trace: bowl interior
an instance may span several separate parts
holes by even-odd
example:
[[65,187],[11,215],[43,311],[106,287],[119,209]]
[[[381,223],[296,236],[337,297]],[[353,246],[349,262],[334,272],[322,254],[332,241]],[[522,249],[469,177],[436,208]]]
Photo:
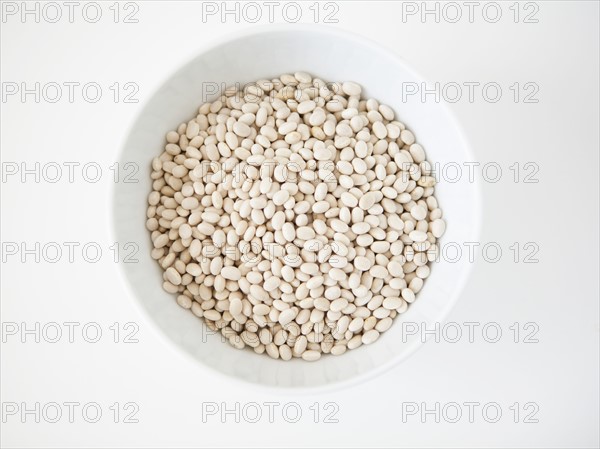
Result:
[[[379,372],[403,359],[422,343],[420,333],[412,335],[402,323],[435,323],[443,319],[455,301],[466,279],[470,267],[465,257],[456,262],[441,260],[432,267],[432,273],[416,300],[373,345],[358,348],[338,357],[328,356],[315,363],[294,360],[285,362],[256,354],[249,350],[239,351],[224,343],[221,336],[208,330],[201,320],[177,305],[173,296],[162,290],[162,271],[150,256],[151,244],[145,221],[147,195],[151,191],[150,161],[162,151],[165,133],[194,116],[199,105],[221,93],[227,85],[254,81],[297,71],[305,71],[326,81],[352,80],[361,84],[365,94],[391,106],[423,146],[431,163],[458,164],[472,160],[455,120],[444,105],[433,102],[422,103],[418,95],[402,100],[402,83],[421,83],[422,79],[392,54],[363,39],[325,29],[292,29],[259,32],[230,40],[202,53],[170,77],[143,108],[132,128],[121,154],[121,163],[134,162],[140,167],[137,183],[118,183],[115,189],[113,201],[114,229],[118,243],[134,242],[139,246],[138,263],[120,264],[134,295],[151,319],[170,340],[203,364],[219,372],[244,380],[269,386],[292,387],[317,387],[354,380]],[[447,222],[447,230],[441,243],[475,241],[478,230],[479,205],[476,185],[463,178],[454,183],[440,181],[435,192]]]

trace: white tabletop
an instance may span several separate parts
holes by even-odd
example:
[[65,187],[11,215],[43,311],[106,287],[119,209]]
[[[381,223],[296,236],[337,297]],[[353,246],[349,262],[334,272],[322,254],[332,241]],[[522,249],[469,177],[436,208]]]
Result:
[[[79,3],[73,7],[71,24],[68,4],[26,3],[32,12],[23,16],[22,2],[2,2],[1,43],[2,269],[1,444],[10,447],[598,447],[598,292],[599,6],[597,2],[478,2],[470,12],[465,2],[439,5],[439,24],[434,12],[422,16],[422,2],[338,2],[271,5],[273,23],[289,23],[300,10],[300,23],[324,22],[371,38],[397,53],[433,84],[438,81],[442,97],[452,100],[459,85],[463,96],[451,106],[463,126],[479,165],[473,173],[482,181],[484,224],[471,277],[445,328],[446,341],[430,341],[406,361],[381,377],[350,388],[313,396],[289,396],[241,386],[206,370],[162,341],[139,313],[119,276],[109,231],[114,167],[128,128],[143,104],[167,76],[217,38],[247,27],[260,10],[259,24],[269,24],[269,3],[241,4],[222,20],[219,1],[203,3],[182,2]],[[449,342],[457,328],[464,334],[458,343]],[[34,249],[38,241],[40,260],[23,250]],[[103,251],[100,260],[92,264],[97,246]],[[59,164],[63,178],[51,184]],[[497,263],[491,263],[499,246],[503,252]],[[68,241],[73,243],[73,262],[69,261]],[[69,182],[68,163],[73,167],[73,182]],[[53,103],[58,85],[63,96]],[[92,103],[98,85],[102,96]],[[94,184],[96,166],[103,171]],[[57,328],[64,334],[53,344]],[[63,252],[54,264],[57,245]],[[92,344],[97,328],[103,334]],[[498,328],[503,334],[492,344]],[[103,15],[93,24],[98,8]],[[435,12],[436,2],[425,6]],[[98,409],[103,415],[93,424]],[[120,247],[120,261],[127,252]]]

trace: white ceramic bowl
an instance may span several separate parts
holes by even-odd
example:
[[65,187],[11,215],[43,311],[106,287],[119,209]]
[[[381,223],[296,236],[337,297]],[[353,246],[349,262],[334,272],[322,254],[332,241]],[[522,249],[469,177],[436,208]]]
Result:
[[[220,335],[210,334],[203,323],[190,312],[179,307],[172,296],[162,290],[162,271],[150,256],[151,244],[145,221],[147,195],[151,191],[150,161],[162,151],[166,132],[193,117],[207,90],[215,86],[249,82],[297,71],[306,71],[327,81],[353,80],[363,85],[363,93],[393,107],[398,117],[413,131],[425,150],[430,163],[460,163],[473,160],[458,125],[449,110],[442,104],[432,102],[422,103],[417,95],[402,103],[401,88],[403,82],[422,82],[422,78],[394,55],[360,36],[320,27],[295,26],[286,28],[258,28],[221,42],[205,50],[167,79],[142,109],[130,132],[121,154],[121,163],[136,162],[140,168],[138,184],[117,183],[113,197],[114,229],[116,242],[135,242],[139,246],[138,263],[120,264],[136,301],[140,303],[149,318],[174,345],[182,349],[203,365],[223,374],[252,383],[298,390],[314,390],[351,383],[380,373],[404,359],[422,344],[420,333],[404,339],[402,321],[426,324],[430,327],[443,320],[457,299],[470,271],[470,265],[465,257],[454,263],[442,260],[433,266],[431,275],[417,299],[374,344],[349,351],[340,357],[326,356],[315,362],[273,360],[248,350],[236,350],[223,341]],[[447,222],[447,230],[441,242],[476,241],[478,236],[480,207],[478,188],[464,177],[457,183],[438,183],[436,194]]]

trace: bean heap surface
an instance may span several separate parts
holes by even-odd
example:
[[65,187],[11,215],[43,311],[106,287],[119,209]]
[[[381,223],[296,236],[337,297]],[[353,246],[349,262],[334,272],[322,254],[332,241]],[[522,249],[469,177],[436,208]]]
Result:
[[220,333],[236,348],[249,347],[272,358],[318,360],[322,354],[342,355],[346,350],[374,343],[415,300],[438,253],[437,239],[445,232],[445,222],[434,194],[435,180],[425,154],[412,132],[396,118],[391,108],[373,99],[361,98],[362,88],[354,82],[327,83],[304,72],[227,89],[219,99],[201,106],[196,117],[167,133],[164,153],[152,160],[153,191],[149,194],[146,227],[151,232],[152,256],[163,269],[163,289],[177,295],[177,303],[204,320],[207,326]]

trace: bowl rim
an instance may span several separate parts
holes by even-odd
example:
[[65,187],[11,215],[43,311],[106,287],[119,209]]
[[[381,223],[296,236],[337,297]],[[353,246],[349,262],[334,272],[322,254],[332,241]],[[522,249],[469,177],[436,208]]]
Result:
[[[122,263],[118,263],[117,271],[127,294],[133,298],[134,307],[140,314],[153,334],[168,347],[173,349],[205,371],[229,381],[241,388],[251,387],[267,394],[293,394],[301,396],[315,394],[330,393],[355,386],[359,384],[376,378],[392,369],[410,357],[431,338],[427,335],[424,342],[416,340],[410,343],[402,354],[392,357],[386,362],[367,371],[344,380],[332,382],[316,386],[289,386],[271,385],[247,380],[232,374],[226,373],[199,360],[175,342],[163,331],[137,295],[134,286],[128,276]],[[121,140],[117,157],[119,161],[129,138],[137,123],[140,115],[160,91],[166,87],[171,79],[183,72],[201,55],[228,43],[242,39],[261,35],[292,32],[296,33],[301,32],[333,36],[368,47],[374,52],[380,53],[402,65],[406,71],[416,78],[426,82],[427,80],[400,56],[393,52],[389,47],[361,34],[336,27],[319,24],[270,24],[268,25],[255,25],[206,41],[195,50],[191,56],[179,63],[178,67],[170,72],[159,81],[144,100],[140,102],[137,111],[124,129]],[[439,311],[436,322],[443,323],[458,301],[473,270],[473,263],[469,263],[456,283],[453,294],[449,296],[445,307]],[[478,241],[481,233],[482,213],[482,203],[481,182],[475,177],[471,187],[474,194],[471,241]],[[441,107],[455,130],[470,161],[475,161],[472,149],[464,130],[450,106],[444,99],[437,103]],[[117,221],[115,215],[115,202],[118,191],[118,183],[111,183],[109,208],[111,241],[118,241]]]

